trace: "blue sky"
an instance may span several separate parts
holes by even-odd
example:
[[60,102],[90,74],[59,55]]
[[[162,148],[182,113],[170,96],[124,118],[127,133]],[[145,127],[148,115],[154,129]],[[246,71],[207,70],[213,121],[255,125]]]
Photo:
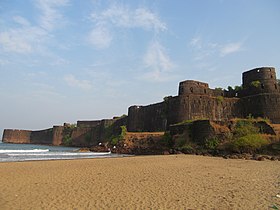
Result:
[[149,104],[161,101],[164,96],[176,95],[179,81],[190,79],[208,82],[211,88],[241,85],[241,72],[260,66],[275,66],[279,77],[280,61],[280,0],[128,0],[115,1],[109,0],[0,0],[0,7],[0,120],[0,132],[5,128],[35,129],[46,128],[65,122],[75,123],[78,119],[94,119],[109,118],[127,113],[127,108],[131,105]]

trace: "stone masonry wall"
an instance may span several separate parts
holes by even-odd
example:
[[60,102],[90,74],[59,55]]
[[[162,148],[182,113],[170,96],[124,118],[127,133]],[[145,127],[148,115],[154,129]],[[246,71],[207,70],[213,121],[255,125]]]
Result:
[[164,131],[166,127],[167,123],[166,116],[167,118],[166,107],[167,109],[166,105],[164,102],[160,103],[159,103],[146,106],[133,106],[129,108],[128,115],[128,125],[127,127],[128,131],[135,132],[145,132],[160,131]]
[[53,129],[51,128],[49,129],[37,131],[32,131],[30,137],[30,143],[35,144],[43,144],[52,145],[53,141]]
[[173,124],[187,120],[208,119],[216,121],[227,120],[232,118],[241,116],[241,112],[239,111],[238,98],[225,98],[221,97],[219,98],[202,95],[186,95],[188,96],[175,97],[170,101],[168,115],[168,123],[169,125]]
[[62,145],[63,139],[63,134],[64,126],[53,126],[53,135],[52,144],[56,146],[61,145]]
[[27,143],[31,143],[30,140],[30,136],[32,131],[26,130],[19,130],[9,129],[5,129],[3,134],[2,141],[5,143],[17,143],[22,144]]
[[251,96],[245,97],[241,99],[241,103],[240,103],[242,107],[241,109],[243,112],[243,116],[245,117],[251,115],[255,117],[259,117],[266,118],[270,119],[273,123],[280,123],[280,113],[279,109],[280,103],[280,94],[274,93],[276,94],[262,94]]

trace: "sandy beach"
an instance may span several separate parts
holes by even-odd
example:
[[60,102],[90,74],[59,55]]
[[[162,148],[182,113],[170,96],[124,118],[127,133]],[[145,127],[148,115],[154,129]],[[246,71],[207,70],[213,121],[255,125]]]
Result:
[[168,156],[145,156],[118,158],[48,161],[0,163],[0,184],[1,188],[0,195],[0,209],[110,209],[230,209],[270,209],[275,205],[280,207],[280,199],[275,195],[280,194],[280,161],[263,161],[239,160],[187,155],[172,155]]

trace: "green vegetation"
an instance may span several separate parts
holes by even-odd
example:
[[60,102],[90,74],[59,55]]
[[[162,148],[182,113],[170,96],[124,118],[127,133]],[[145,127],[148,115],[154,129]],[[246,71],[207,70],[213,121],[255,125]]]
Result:
[[241,86],[235,86],[234,89],[237,93],[238,92],[242,90],[244,88]]
[[250,134],[243,136],[236,139],[232,142],[231,147],[232,145],[232,150],[238,152],[247,152],[249,153],[254,152],[264,146],[268,144],[268,141],[265,139],[259,134]]
[[234,138],[237,138],[242,137],[248,135],[254,134],[258,134],[259,133],[259,129],[256,127],[254,125],[252,120],[248,120],[244,119],[245,120],[238,120],[236,124],[236,126],[234,130]]
[[195,152],[195,151],[194,147],[190,144],[187,144],[183,145],[183,146],[179,148],[183,153],[187,154],[191,154]]
[[215,90],[218,91],[223,91],[223,88],[219,87],[216,87]]
[[257,88],[260,87],[261,83],[260,81],[256,80],[257,81],[253,81],[249,84],[252,86]]
[[212,137],[214,138],[206,139],[205,144],[206,149],[208,149],[213,150],[217,148],[219,144],[220,143],[218,138],[216,137]]
[[185,125],[190,124],[194,122],[194,120],[184,120],[184,121],[174,124],[175,125]]
[[116,136],[112,135],[110,138],[110,141],[112,145],[117,145],[119,141],[123,140],[124,139],[127,132],[127,130],[126,126],[120,126],[121,132],[120,134]]
[[72,138],[71,138],[73,130],[76,128],[77,128],[77,124],[66,124],[64,127],[63,132],[63,136],[62,140],[63,144],[67,146],[71,146],[72,144]]
[[224,101],[224,97],[222,96],[217,96],[217,99],[218,103],[222,103]]
[[233,135],[233,139],[230,143],[229,145],[231,150],[239,153],[246,152],[250,153],[254,152],[264,146],[268,144],[269,142],[265,139],[263,137],[260,133],[260,129],[254,126],[254,122],[256,122],[256,120],[250,116],[249,115],[249,119],[238,120],[235,127]]
[[229,91],[233,91],[234,89],[230,86],[228,86],[227,89]]

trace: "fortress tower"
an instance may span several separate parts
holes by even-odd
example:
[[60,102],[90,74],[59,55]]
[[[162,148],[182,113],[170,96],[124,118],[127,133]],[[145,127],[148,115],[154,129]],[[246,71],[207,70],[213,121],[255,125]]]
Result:
[[261,117],[270,119],[273,123],[280,123],[280,96],[279,85],[277,81],[276,76],[275,68],[271,67],[260,67],[262,68],[257,68],[244,72],[242,77],[243,81],[243,87],[241,101],[241,108],[244,117],[251,115],[255,117]]
[[275,68],[271,67],[260,67],[262,68],[257,68],[244,72],[242,76],[243,86],[244,91],[243,92],[244,96],[265,93],[279,93],[279,86],[277,82]]
[[209,90],[209,85],[206,83],[198,81],[191,80],[187,80],[179,83],[179,88],[178,95],[194,94],[205,95],[209,94],[208,88]]

